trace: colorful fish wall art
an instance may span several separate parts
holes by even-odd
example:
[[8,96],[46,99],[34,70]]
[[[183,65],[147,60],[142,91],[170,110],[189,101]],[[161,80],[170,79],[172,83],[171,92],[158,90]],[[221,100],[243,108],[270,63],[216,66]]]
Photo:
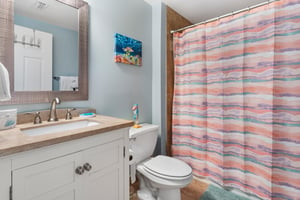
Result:
[[133,65],[142,66],[142,42],[123,35],[116,33],[115,36],[115,54],[114,61],[118,63],[130,64]]

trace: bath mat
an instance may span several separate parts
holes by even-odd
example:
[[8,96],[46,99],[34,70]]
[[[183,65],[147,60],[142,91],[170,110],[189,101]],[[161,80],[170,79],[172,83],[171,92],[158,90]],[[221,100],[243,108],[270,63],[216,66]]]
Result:
[[201,197],[200,200],[249,200],[248,198],[242,197],[229,191],[223,189],[215,186],[211,184]]

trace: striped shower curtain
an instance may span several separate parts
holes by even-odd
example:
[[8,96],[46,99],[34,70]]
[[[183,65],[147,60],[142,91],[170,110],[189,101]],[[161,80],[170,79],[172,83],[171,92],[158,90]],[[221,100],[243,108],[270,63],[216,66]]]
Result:
[[174,156],[187,162],[192,166],[194,175],[198,177],[205,177],[226,188],[234,188],[260,199],[282,199],[300,200],[300,194],[300,0],[281,0],[232,16],[185,30],[181,33],[174,33],[175,82],[173,108],[173,139],[172,152]]

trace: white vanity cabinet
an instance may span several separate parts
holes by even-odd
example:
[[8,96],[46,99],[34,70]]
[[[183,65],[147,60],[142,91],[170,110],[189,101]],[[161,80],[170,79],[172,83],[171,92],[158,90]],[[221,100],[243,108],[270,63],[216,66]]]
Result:
[[[124,128],[117,130],[108,132],[84,138],[58,144],[13,155],[5,159],[6,163],[6,172],[10,172],[7,178],[6,189],[8,184],[11,185],[11,196],[8,192],[6,196],[0,196],[1,200],[9,199],[9,195],[12,200],[101,200],[129,200],[128,169],[128,128]],[[0,184],[0,190],[5,187]],[[0,170],[1,168],[1,159],[0,161]],[[0,181],[2,182],[2,175]]]

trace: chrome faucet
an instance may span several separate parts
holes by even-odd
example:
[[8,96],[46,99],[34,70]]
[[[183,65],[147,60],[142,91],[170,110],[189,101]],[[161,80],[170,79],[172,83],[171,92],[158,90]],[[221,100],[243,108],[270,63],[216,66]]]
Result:
[[48,122],[57,121],[58,121],[58,119],[56,111],[56,105],[61,103],[61,100],[57,97],[53,99],[51,103],[50,111],[49,115]]

